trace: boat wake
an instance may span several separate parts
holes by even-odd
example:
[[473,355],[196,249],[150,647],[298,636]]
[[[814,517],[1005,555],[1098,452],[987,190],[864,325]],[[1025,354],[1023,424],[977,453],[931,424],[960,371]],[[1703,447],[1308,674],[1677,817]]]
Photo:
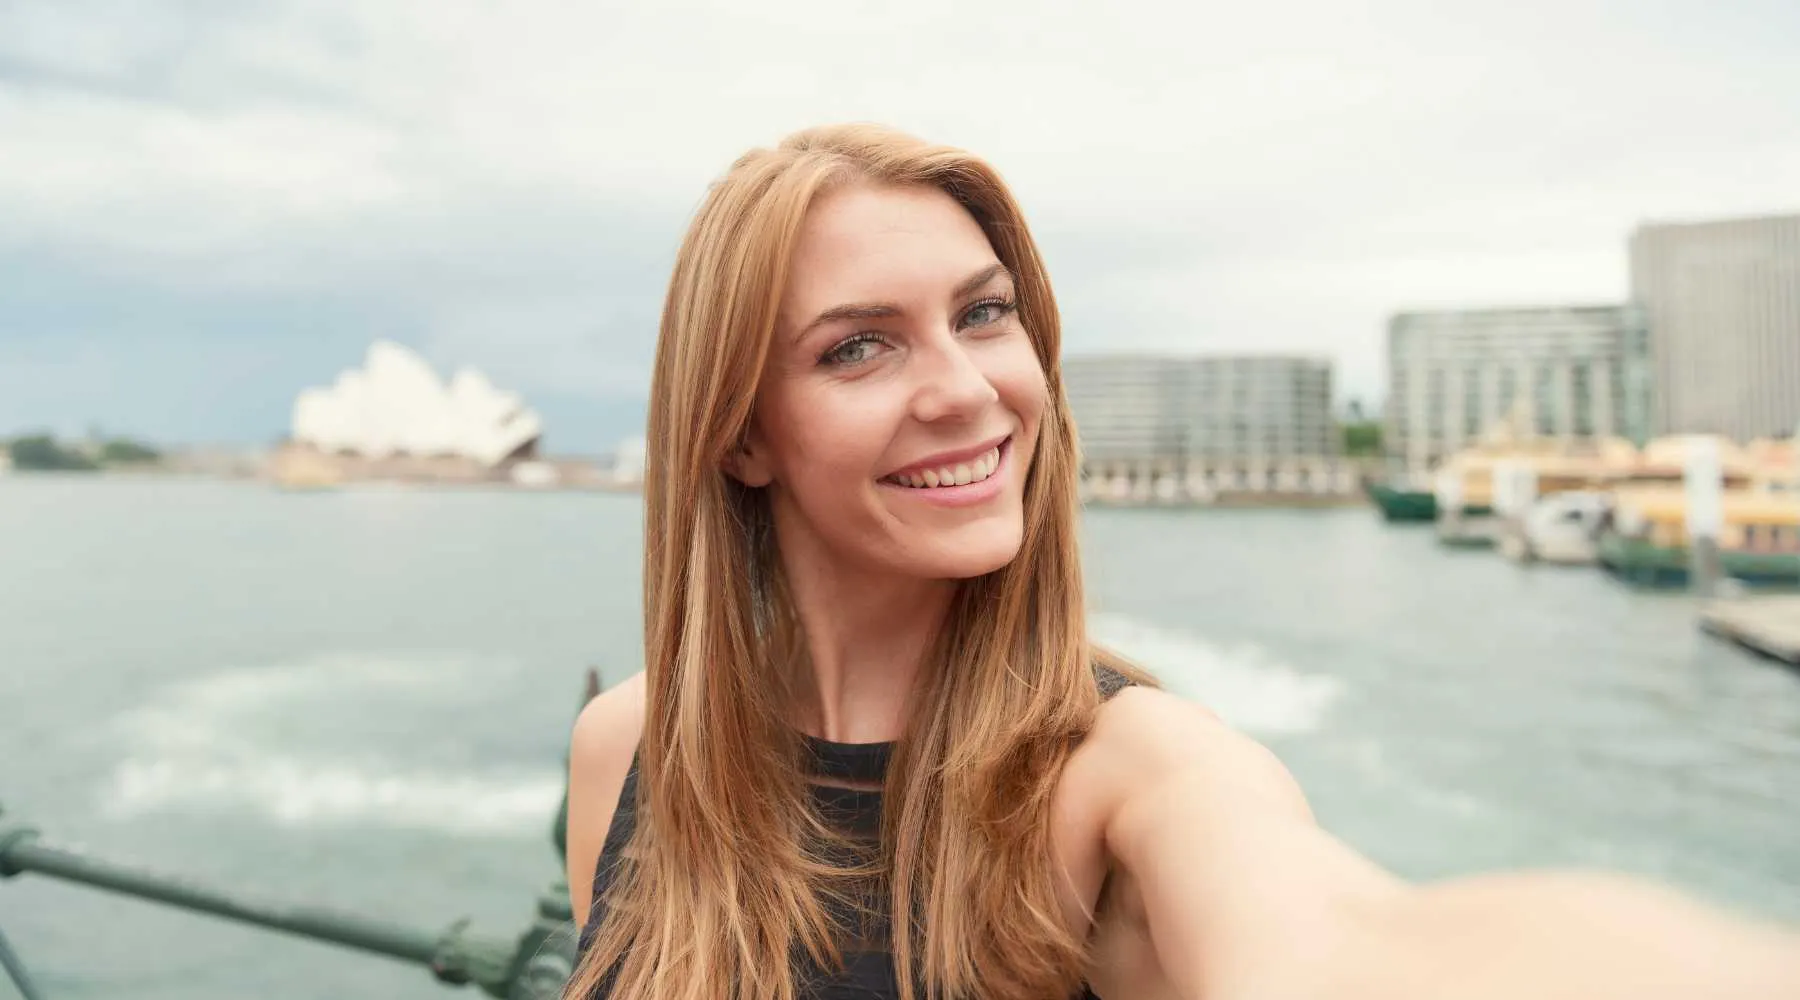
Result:
[[383,827],[482,836],[543,836],[560,800],[563,776],[556,760],[543,767],[446,766],[440,761],[472,756],[464,746],[458,754],[443,719],[482,711],[484,695],[508,666],[471,657],[333,654],[265,668],[241,669],[205,676],[170,687],[148,703],[113,720],[110,733],[122,743],[122,758],[99,793],[98,810],[103,817],[122,820],[157,813],[251,814],[285,827]]
[[122,820],[158,811],[250,810],[286,827],[342,826],[404,828],[464,835],[543,835],[563,791],[561,774],[471,777],[415,772],[370,773],[348,765],[315,760],[270,758],[214,761],[151,756],[122,763],[103,799],[103,816]]
[[1190,635],[1105,612],[1090,617],[1093,638],[1151,670],[1174,693],[1203,702],[1233,727],[1258,735],[1290,735],[1314,732],[1322,726],[1333,704],[1343,695],[1343,683],[1336,677],[1300,672],[1254,644],[1220,646]]
[[[223,671],[174,684],[112,721],[107,733],[120,744],[120,760],[96,795],[100,815],[120,821],[155,814],[249,815],[285,827],[401,828],[463,836],[543,836],[560,799],[563,778],[559,759],[540,760],[522,748],[510,763],[446,721],[488,719],[493,685],[513,683],[518,664],[456,654],[366,654],[336,653],[269,666]],[[1318,729],[1343,688],[1338,679],[1300,672],[1253,646],[1225,647],[1117,615],[1097,615],[1092,624],[1097,638],[1150,668],[1176,693],[1202,700],[1233,725],[1260,736],[1305,733]]]

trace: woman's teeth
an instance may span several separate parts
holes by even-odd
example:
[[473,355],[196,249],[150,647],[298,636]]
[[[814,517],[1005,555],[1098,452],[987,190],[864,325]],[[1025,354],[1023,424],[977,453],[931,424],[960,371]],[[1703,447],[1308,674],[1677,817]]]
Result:
[[973,462],[963,463],[913,474],[898,474],[887,477],[888,481],[912,488],[930,488],[966,485],[984,480],[991,476],[997,468],[1000,458],[1000,448],[996,447]]

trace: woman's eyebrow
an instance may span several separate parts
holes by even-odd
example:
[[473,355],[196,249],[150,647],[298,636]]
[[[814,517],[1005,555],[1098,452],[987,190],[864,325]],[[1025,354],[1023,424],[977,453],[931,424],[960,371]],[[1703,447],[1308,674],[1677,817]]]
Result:
[[[795,342],[801,341],[815,329],[828,323],[845,320],[887,319],[902,315],[903,311],[897,304],[872,302],[841,304],[824,310],[797,332],[793,338]],[[978,270],[958,284],[952,293],[952,298],[966,297],[987,284],[1000,274],[1011,274],[1003,263],[996,262]]]
[[952,298],[961,298],[971,294],[985,285],[999,274],[1011,274],[1003,263],[996,262],[975,272],[956,287],[952,294]]
[[796,333],[794,340],[797,342],[803,339],[816,328],[829,323],[842,320],[886,319],[902,315],[902,310],[897,305],[886,303],[840,304],[824,311]]

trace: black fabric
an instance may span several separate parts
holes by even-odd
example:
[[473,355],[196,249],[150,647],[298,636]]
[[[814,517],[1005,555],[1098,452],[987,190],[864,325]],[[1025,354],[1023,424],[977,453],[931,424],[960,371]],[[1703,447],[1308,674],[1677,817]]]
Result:
[[893,748],[893,743],[848,744],[832,742],[808,735],[803,737],[804,744],[814,761],[814,773],[821,777],[863,782],[880,782],[884,778]]
[[[840,947],[845,962],[842,971],[823,970],[802,953],[793,959],[800,995],[811,1000],[888,1000],[901,996],[894,966],[888,951],[888,905],[884,895],[864,900],[859,915],[832,906],[832,915],[844,932]],[[594,880],[591,911],[578,939],[578,952],[585,955],[605,914],[604,900],[615,879],[622,852],[635,830],[639,760],[634,754],[604,841]],[[812,785],[813,803],[821,818],[855,842],[870,843],[879,836],[883,793],[877,790],[825,784]],[[860,744],[836,743],[808,736],[805,741],[818,777],[877,785],[883,778],[892,752],[892,743]],[[1097,664],[1094,677],[1104,700],[1133,683],[1125,675]],[[588,1000],[609,1000],[612,982],[609,975],[590,996]],[[1084,989],[1076,1000],[1100,1000],[1091,990]]]

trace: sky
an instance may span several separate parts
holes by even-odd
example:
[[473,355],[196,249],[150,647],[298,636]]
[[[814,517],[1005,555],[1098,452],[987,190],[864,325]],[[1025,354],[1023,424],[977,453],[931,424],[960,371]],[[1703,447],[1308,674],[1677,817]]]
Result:
[[1064,314],[1065,351],[1297,352],[1333,358],[1340,401],[1381,399],[1385,320],[1398,309],[1617,302],[1628,295],[1625,240],[1640,222],[1800,212],[1800,5],[1791,0],[1443,3],[1414,0],[1266,0],[1256,4],[766,0],[759,4],[288,0],[25,0],[0,6],[0,432],[125,433],[167,444],[268,444],[286,432],[295,394],[357,364],[377,337],[411,345],[442,371],[473,365],[545,415],[548,452],[600,452],[641,429],[658,312],[678,238],[706,187],[739,153],[814,123],[880,121],[983,155],[1008,178],[1042,245]]

